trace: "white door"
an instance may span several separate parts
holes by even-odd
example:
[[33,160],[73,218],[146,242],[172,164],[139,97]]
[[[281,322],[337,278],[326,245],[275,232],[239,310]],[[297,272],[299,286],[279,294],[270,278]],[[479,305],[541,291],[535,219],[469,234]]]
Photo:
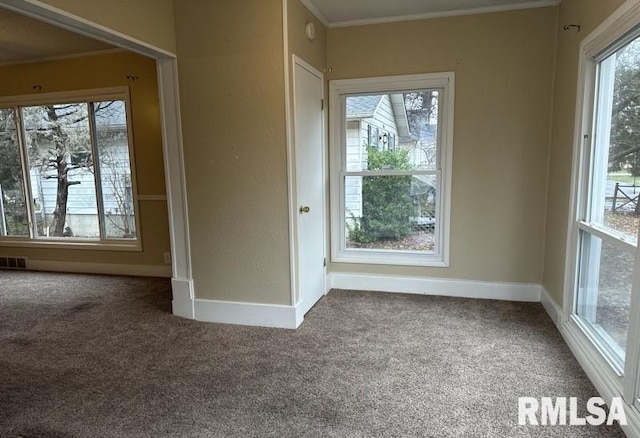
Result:
[[325,228],[324,197],[324,138],[323,99],[324,95],[322,74],[299,59],[294,57],[294,116],[295,126],[294,137],[295,141],[297,205],[296,210],[298,237],[297,249],[298,271],[298,289],[303,315],[325,294]]

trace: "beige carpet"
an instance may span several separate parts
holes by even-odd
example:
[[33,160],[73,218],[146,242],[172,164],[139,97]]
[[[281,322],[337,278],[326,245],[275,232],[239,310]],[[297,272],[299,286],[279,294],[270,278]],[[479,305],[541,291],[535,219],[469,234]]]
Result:
[[333,291],[308,314],[302,327],[295,331],[200,323],[170,315],[170,288],[168,280],[0,271],[0,437],[331,437],[518,437],[623,437],[619,428],[571,427],[523,427],[517,425],[517,397],[574,396],[585,402],[596,393],[539,304],[486,301],[364,292]]

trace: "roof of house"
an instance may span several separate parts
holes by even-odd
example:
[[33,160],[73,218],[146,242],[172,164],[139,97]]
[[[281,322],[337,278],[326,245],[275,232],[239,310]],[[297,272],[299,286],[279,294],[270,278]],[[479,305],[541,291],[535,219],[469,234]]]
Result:
[[[348,96],[346,99],[346,115],[347,119],[356,119],[373,118],[384,95],[363,95],[359,96]],[[391,103],[399,135],[405,137],[410,135],[410,130],[407,118],[406,110],[402,93],[388,94]]]
[[383,95],[364,95],[362,96],[349,96],[346,100],[346,112],[347,118],[366,118],[373,117],[374,114]]

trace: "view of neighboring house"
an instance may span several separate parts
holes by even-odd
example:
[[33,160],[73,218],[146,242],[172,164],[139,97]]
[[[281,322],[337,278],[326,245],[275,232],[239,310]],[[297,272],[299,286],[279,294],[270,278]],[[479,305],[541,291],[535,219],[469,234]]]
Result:
[[[111,139],[101,142],[99,160],[102,197],[102,207],[106,221],[107,235],[122,234],[117,237],[131,237],[135,232],[135,226],[129,152],[125,125],[109,127]],[[69,197],[67,203],[66,232],[69,236],[96,238],[100,237],[98,214],[98,197],[93,166],[82,165],[83,161],[90,165],[92,159],[90,150],[68,155],[68,164],[72,166],[80,165],[80,167],[69,171],[69,180],[79,183],[69,187]],[[47,236],[47,225],[56,207],[56,198],[58,187],[58,179],[50,178],[52,171],[47,169],[43,171],[40,167],[31,166],[30,173],[32,183],[31,192],[36,208],[35,212],[36,220],[39,224],[39,232]]]
[[[346,98],[346,170],[350,172],[366,171],[368,166],[367,148],[371,147],[380,150],[390,150],[403,149],[407,151],[411,168],[415,170],[437,170],[436,159],[436,144],[437,120],[433,117],[417,117],[410,123],[407,111],[408,106],[417,93],[394,93],[390,94],[350,96]],[[425,205],[434,204],[436,191],[435,178],[429,175],[413,175],[410,191],[414,199],[415,211],[413,219],[416,226],[434,226],[433,207],[424,209]],[[348,224],[360,219],[363,213],[363,176],[345,176],[345,196],[346,218]]]
[[[100,232],[98,203],[102,198],[102,208],[104,212],[106,232],[106,236],[129,237],[135,236],[135,222],[126,125],[113,125],[101,128],[99,153],[100,175],[96,176],[94,168],[91,166],[92,158],[90,151],[81,151],[67,155],[68,166],[80,166],[69,171],[69,179],[77,183],[69,187],[65,231],[68,236],[99,238]],[[48,236],[48,224],[56,207],[56,201],[58,182],[56,178],[51,178],[54,172],[48,169],[32,165],[30,171],[32,185],[31,189],[35,207],[34,211],[39,233],[44,236]],[[102,197],[99,197],[96,187],[96,177],[101,179],[100,189]]]
[[[78,147],[64,152],[59,157],[64,163],[69,181],[64,229],[64,237],[98,238],[132,238],[136,236],[135,214],[127,126],[123,123],[109,123],[96,127],[95,139],[97,158],[91,149],[88,129],[69,130],[68,134],[78,138]],[[53,237],[51,225],[59,194],[58,165],[52,166],[52,161],[57,162],[49,153],[55,153],[55,146],[47,139],[41,139],[35,142],[33,138],[28,149],[28,171],[32,210],[38,237]],[[8,225],[26,221],[26,207],[21,187],[10,189],[12,180],[0,181],[0,191],[2,195],[0,202],[0,234],[25,235],[26,230],[8,230]]]

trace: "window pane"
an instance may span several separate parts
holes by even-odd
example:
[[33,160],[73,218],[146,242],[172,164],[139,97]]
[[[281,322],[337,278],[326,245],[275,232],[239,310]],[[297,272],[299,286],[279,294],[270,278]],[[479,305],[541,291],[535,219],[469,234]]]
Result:
[[17,130],[13,109],[0,109],[0,235],[13,236],[29,236],[29,225],[22,171]]
[[640,209],[640,135],[640,78],[640,40],[636,39],[600,63],[599,108],[596,139],[596,147],[603,150],[602,165],[602,182],[593,186],[600,191],[595,193],[594,207],[605,214],[601,217],[596,213],[593,221],[622,233],[629,239],[637,243]]
[[90,135],[87,106],[84,102],[26,107],[22,110],[31,177],[33,205],[36,222],[37,237],[73,237],[100,238],[94,174],[93,173]]
[[629,317],[634,259],[632,252],[623,251],[595,236],[582,232],[582,247],[580,265],[580,272],[576,312],[588,325],[592,330],[592,334],[604,344],[614,360],[622,366],[624,362]]
[[437,145],[438,141],[438,114],[440,90],[419,90],[405,93],[388,93],[372,95],[355,95],[346,97],[346,171],[386,170],[423,170],[434,171],[438,169]]
[[136,238],[131,169],[127,128],[126,107],[124,101],[119,101],[92,102],[95,114],[96,128],[96,140],[99,159],[99,165],[105,220],[105,238]]
[[381,249],[403,251],[423,251],[431,254],[435,251],[436,205],[436,177],[429,175],[410,176],[345,176],[346,230],[346,248]]

